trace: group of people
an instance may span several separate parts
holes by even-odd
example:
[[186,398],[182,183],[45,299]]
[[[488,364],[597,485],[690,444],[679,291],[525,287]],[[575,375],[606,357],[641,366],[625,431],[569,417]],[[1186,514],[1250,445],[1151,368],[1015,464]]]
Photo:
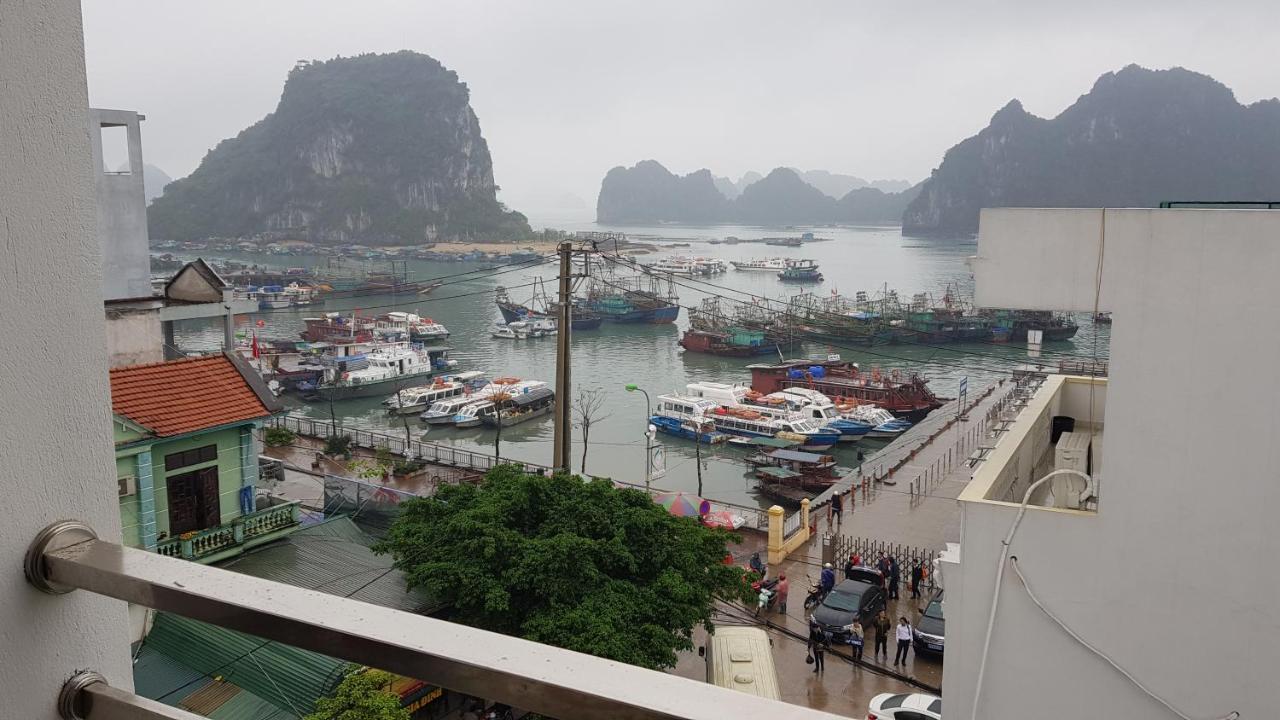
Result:
[[[873,657],[878,659],[882,653],[887,663],[888,657],[888,637],[892,627],[896,643],[894,666],[905,666],[912,641],[912,628],[906,616],[900,616],[897,625],[893,628],[886,610],[881,610],[871,622],[871,630],[874,642]],[[825,653],[830,649],[830,638],[817,627],[812,627],[808,641],[808,657],[813,661],[814,673],[824,672]],[[851,625],[849,642],[855,662],[862,660],[865,637],[865,631],[860,621],[856,618]]]
[[[882,587],[888,599],[896,599],[900,598],[899,589],[901,582],[901,568],[896,558],[880,553],[874,567],[881,573]],[[924,564],[916,560],[912,562],[909,578],[909,586],[912,600],[922,598],[921,585],[928,579],[928,570]],[[845,564],[844,569],[846,579],[851,579],[855,573],[857,568],[863,565],[863,560],[858,553],[853,553]]]

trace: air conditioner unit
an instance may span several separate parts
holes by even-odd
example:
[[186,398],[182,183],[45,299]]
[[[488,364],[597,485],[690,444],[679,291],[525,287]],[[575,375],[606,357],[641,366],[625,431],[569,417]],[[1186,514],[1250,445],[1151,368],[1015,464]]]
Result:
[[[1073,470],[1088,475],[1091,471],[1091,444],[1092,436],[1088,433],[1062,432],[1055,447],[1055,470]],[[1077,475],[1065,474],[1055,477],[1050,481],[1055,507],[1081,509],[1085,500],[1092,494],[1092,483]]]
[[136,485],[136,477],[132,476],[118,477],[118,493],[120,497],[130,496],[136,494],[137,490]]

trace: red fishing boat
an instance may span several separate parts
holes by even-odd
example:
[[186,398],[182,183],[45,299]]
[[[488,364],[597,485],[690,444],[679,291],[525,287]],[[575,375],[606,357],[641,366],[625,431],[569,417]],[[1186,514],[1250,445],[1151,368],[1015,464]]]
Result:
[[917,422],[943,404],[927,387],[928,381],[916,373],[897,370],[883,373],[877,369],[869,372],[862,372],[857,364],[836,359],[823,360],[794,360],[773,364],[755,364],[747,366],[752,374],[752,389],[765,395],[792,387],[809,388],[828,396],[836,403],[874,404],[889,411],[898,417]]

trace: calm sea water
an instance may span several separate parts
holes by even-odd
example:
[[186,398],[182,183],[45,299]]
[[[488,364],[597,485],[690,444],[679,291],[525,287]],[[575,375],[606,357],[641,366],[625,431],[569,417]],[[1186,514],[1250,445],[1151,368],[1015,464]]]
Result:
[[[674,254],[708,255],[729,260],[765,256],[807,257],[818,262],[826,279],[820,284],[799,286],[781,283],[772,274],[729,271],[708,281],[734,290],[780,300],[807,289],[816,293],[897,290],[904,301],[919,291],[940,298],[949,285],[963,297],[972,297],[973,280],[965,260],[977,251],[974,240],[941,240],[906,237],[895,227],[815,228],[815,235],[832,239],[789,249],[758,244],[712,245],[707,241],[731,235],[747,238],[797,234],[801,231],[729,226],[697,227],[612,227],[589,224],[558,223],[568,229],[612,230],[662,237],[692,246],[664,250],[642,258],[643,263]],[[693,381],[748,382],[747,364],[754,361],[685,353],[676,343],[688,320],[684,310],[675,326],[604,325],[602,330],[576,333],[572,342],[574,388],[598,389],[606,396],[601,413],[592,426],[586,461],[587,472],[633,482],[644,482],[645,397],[623,388],[633,382],[652,396],[680,390]],[[363,314],[398,309],[413,311],[446,324],[452,334],[448,341],[461,369],[482,369],[491,377],[507,375],[554,381],[555,339],[510,340],[492,339],[490,332],[499,315],[492,299],[496,285],[514,288],[544,277],[554,290],[554,265],[490,276],[482,273],[454,280],[427,297],[394,298],[389,296],[335,300],[321,307],[263,313],[259,337],[297,339],[305,316],[359,308]],[[953,396],[962,376],[974,393],[1028,359],[1025,347],[981,343],[950,346],[891,345],[860,349],[837,348],[817,343],[805,346],[804,354],[835,352],[864,366],[918,371],[930,379],[930,386],[938,396]],[[705,496],[745,504],[770,504],[755,497],[743,450],[723,446],[713,449],[703,446],[702,488]],[[550,416],[502,430],[501,455],[550,464],[552,452],[552,424]],[[668,456],[665,476],[653,482],[658,487],[696,491],[699,483],[693,443],[659,435]],[[1107,356],[1109,326],[1094,326],[1087,316],[1080,316],[1080,330],[1073,340],[1044,345],[1045,358]],[[403,425],[380,412],[380,397],[337,402],[336,411],[350,425],[403,434]],[[432,427],[427,440],[492,451],[496,431],[486,428],[460,429]],[[222,335],[216,325],[192,323],[178,329],[178,345],[193,350],[217,348]],[[415,279],[440,278],[482,268],[476,263],[436,263],[410,260],[409,269]],[[271,265],[322,265],[323,258],[256,256],[224,253],[219,256]],[[290,410],[327,419],[328,404],[309,405],[287,397]],[[843,465],[856,466],[856,446],[842,443],[834,453]],[[680,287],[680,304],[696,307],[703,293]],[[574,432],[574,469],[580,468],[583,448],[579,429]],[[526,302],[531,288],[511,289],[512,300]],[[410,419],[411,432],[420,436],[428,427]],[[869,453],[879,447],[878,441],[864,440],[860,446]],[[711,292],[746,300],[744,295],[707,288]]]

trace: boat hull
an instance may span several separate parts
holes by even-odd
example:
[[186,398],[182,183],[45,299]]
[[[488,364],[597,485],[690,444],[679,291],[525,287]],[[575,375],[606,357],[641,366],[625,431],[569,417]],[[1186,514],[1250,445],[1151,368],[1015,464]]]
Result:
[[420,373],[422,374],[399,376],[391,379],[353,384],[331,385],[319,385],[314,392],[323,400],[338,400],[368,397],[393,394],[397,389],[415,381],[429,378],[432,373]]
[[[554,409],[553,404],[536,408],[524,412],[512,415],[501,415],[501,427],[510,427],[536,418],[545,416],[552,413]],[[494,414],[489,414],[482,418],[481,422],[487,426],[493,427],[498,425],[498,417]]]

